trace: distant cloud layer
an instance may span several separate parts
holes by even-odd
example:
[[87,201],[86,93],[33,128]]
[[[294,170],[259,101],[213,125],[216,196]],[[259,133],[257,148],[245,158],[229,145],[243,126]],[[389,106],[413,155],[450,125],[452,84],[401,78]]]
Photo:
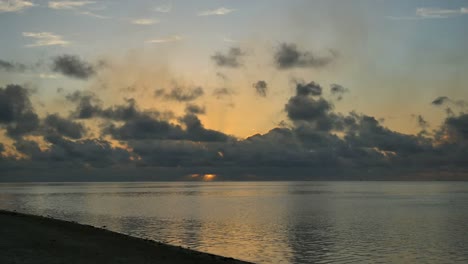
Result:
[[[176,167],[249,168],[254,171],[260,168],[306,168],[313,176],[315,172],[334,171],[334,176],[367,175],[369,170],[384,172],[394,175],[447,170],[466,171],[468,167],[465,161],[468,156],[468,115],[463,113],[447,117],[440,128],[430,134],[427,122],[421,115],[417,115],[417,123],[424,132],[417,135],[405,135],[386,128],[373,116],[351,112],[347,114],[335,113],[333,104],[323,96],[323,87],[314,81],[295,83],[295,93],[287,101],[284,108],[288,118],[286,123],[263,134],[257,134],[245,139],[238,139],[218,131],[205,128],[199,117],[207,111],[204,107],[191,103],[185,104],[185,113],[180,116],[155,110],[140,110],[137,100],[129,98],[124,104],[104,107],[101,99],[91,92],[77,91],[64,97],[77,108],[67,117],[54,113],[40,117],[32,106],[28,90],[18,85],[9,85],[0,88],[0,126],[13,141],[14,150],[29,158],[22,165],[25,170],[29,164],[47,164],[48,169],[72,164],[76,167],[109,167],[120,166],[161,167]],[[163,100],[178,100],[183,103],[195,99],[203,93],[197,88],[187,90],[177,88],[159,93]],[[5,144],[0,144],[0,168],[19,162],[5,154]],[[101,124],[91,137],[84,122],[89,118]],[[41,137],[48,147],[41,146],[29,136]],[[128,147],[116,146],[106,139],[117,140]],[[344,91],[339,87],[336,92]]]

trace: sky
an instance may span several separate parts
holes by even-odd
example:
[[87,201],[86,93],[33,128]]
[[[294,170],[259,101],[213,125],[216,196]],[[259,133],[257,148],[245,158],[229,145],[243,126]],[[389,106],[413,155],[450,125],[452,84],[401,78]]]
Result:
[[468,1],[330,0],[299,1],[262,0],[138,1],[84,1],[0,0],[0,171],[10,179],[42,170],[45,175],[60,174],[65,167],[80,174],[111,174],[121,169],[137,171],[171,169],[192,179],[229,179],[267,179],[276,172],[282,180],[296,170],[301,179],[321,177],[377,178],[384,174],[390,179],[411,175],[419,179],[465,179],[468,156],[468,116],[467,111],[468,85]]

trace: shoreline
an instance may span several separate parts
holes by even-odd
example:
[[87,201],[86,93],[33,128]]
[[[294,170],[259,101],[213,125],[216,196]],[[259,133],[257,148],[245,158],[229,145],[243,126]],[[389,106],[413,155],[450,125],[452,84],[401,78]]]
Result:
[[176,263],[233,263],[240,264],[248,262],[193,250],[152,240],[135,237],[101,228],[43,216],[0,210],[0,252],[0,263]]

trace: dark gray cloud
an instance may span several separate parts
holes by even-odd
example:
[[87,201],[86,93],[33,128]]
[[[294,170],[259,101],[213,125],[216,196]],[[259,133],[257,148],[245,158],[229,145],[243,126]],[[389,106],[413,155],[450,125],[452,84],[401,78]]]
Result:
[[468,114],[462,114],[458,116],[450,116],[445,120],[443,128],[444,131],[447,139],[451,142],[459,142],[468,143]]
[[332,108],[331,104],[323,98],[315,99],[311,97],[301,96],[296,96],[289,99],[288,103],[286,104],[285,109],[287,113],[289,118],[294,121],[301,120],[308,121],[315,120],[326,115]]
[[310,96],[308,95],[314,96],[318,96],[322,95],[322,87],[318,84],[312,81],[313,82],[307,83],[298,82],[296,85],[296,92],[298,96]]
[[447,97],[445,96],[441,96],[439,97],[438,97],[432,101],[433,106],[434,105],[438,105],[436,106],[442,105],[448,101],[449,101],[451,100]]
[[15,144],[16,149],[28,156],[35,162],[43,162],[47,163],[49,169],[62,163],[69,164],[73,167],[86,167],[91,166],[96,167],[111,166],[117,164],[124,164],[129,162],[132,155],[131,153],[124,149],[112,146],[110,142],[100,139],[69,140],[57,135],[46,136],[45,140],[52,146],[46,150],[41,150],[36,142],[27,140],[18,140]]
[[182,102],[186,102],[195,100],[204,95],[204,91],[202,87],[189,88],[179,87],[177,86],[168,91],[163,90],[165,89],[160,89],[156,90],[154,95],[157,97],[162,97],[168,100],[172,100]]
[[337,84],[331,84],[330,86],[330,90],[332,95],[336,96],[336,97],[338,101],[342,100],[344,92],[345,94],[349,90],[341,85]]
[[11,137],[17,137],[31,132],[37,129],[39,125],[39,119],[33,108],[29,98],[29,91],[25,88],[19,85],[10,84],[5,87],[0,87],[0,125],[6,126],[7,134]]
[[26,71],[28,67],[25,65],[20,63],[16,63],[3,60],[0,59],[0,71],[13,72],[22,72]]
[[267,96],[268,86],[266,82],[262,80],[260,80],[258,81],[252,85],[255,89],[257,94],[258,95],[262,97],[266,97]]
[[80,119],[87,119],[95,117],[102,113],[101,101],[97,98],[95,94],[91,93],[86,93],[79,91],[75,91],[75,92],[66,96],[67,100],[73,103],[77,103],[76,109],[72,113],[72,117]]
[[53,63],[52,70],[56,72],[60,73],[66,76],[78,79],[87,79],[91,77],[96,74],[96,70],[94,66],[87,62],[74,55],[61,55],[53,58]]
[[214,54],[211,58],[215,63],[216,65],[220,67],[237,68],[241,66],[242,66],[241,58],[246,54],[238,47],[231,47],[227,53],[225,54],[218,52]]
[[216,131],[214,130],[206,129],[201,122],[197,116],[193,114],[187,114],[179,120],[186,126],[186,129],[184,139],[193,141],[208,142],[224,142],[231,138],[230,137],[221,132]]
[[326,66],[335,60],[338,54],[334,51],[330,51],[330,54],[326,56],[320,56],[316,55],[311,52],[307,51],[300,51],[295,44],[287,43],[282,43],[277,49],[275,53],[274,58],[276,66],[280,69],[299,68],[321,68]]
[[206,112],[206,111],[205,107],[200,106],[192,104],[188,104],[185,109],[185,112],[188,114],[197,114],[195,115],[201,114],[205,114]]
[[322,98],[314,98],[314,96],[320,96],[322,93],[322,87],[318,84],[314,82],[306,83],[302,83],[300,82],[296,84],[296,95],[290,98],[288,102],[285,107],[285,111],[287,112],[289,118],[293,121],[317,121],[321,119],[325,119],[329,112],[334,106],[326,100]]
[[48,134],[55,134],[67,137],[74,139],[78,139],[83,137],[86,133],[86,128],[80,123],[61,117],[57,114],[52,114],[47,116],[44,120],[44,124]]

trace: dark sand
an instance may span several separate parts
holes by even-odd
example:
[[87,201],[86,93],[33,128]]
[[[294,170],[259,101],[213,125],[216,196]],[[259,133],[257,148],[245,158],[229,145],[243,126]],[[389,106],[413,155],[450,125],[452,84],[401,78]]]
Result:
[[157,242],[133,237],[85,225],[42,217],[9,212],[0,210],[0,264],[19,263],[46,263],[50,264],[57,263],[121,263],[201,263],[206,264],[213,263],[247,263],[241,261],[169,245]]

